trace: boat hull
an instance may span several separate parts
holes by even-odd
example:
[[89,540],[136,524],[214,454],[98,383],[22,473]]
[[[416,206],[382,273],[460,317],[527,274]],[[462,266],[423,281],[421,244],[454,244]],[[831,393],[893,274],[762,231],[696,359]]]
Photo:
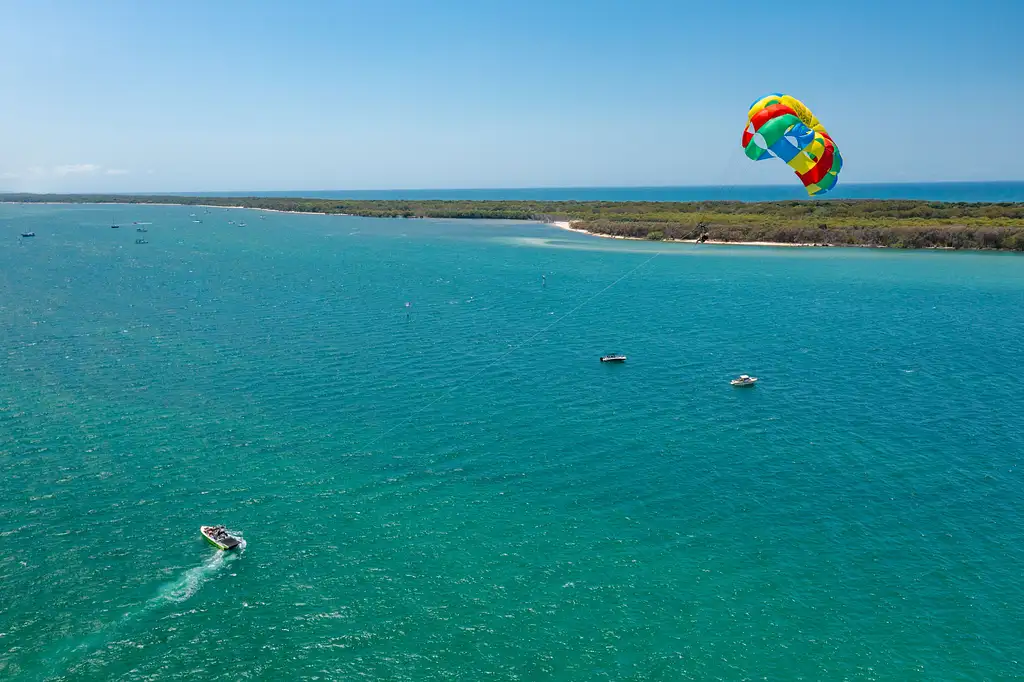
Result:
[[228,550],[227,546],[220,543],[214,540],[203,533],[203,537],[211,544],[221,550]]

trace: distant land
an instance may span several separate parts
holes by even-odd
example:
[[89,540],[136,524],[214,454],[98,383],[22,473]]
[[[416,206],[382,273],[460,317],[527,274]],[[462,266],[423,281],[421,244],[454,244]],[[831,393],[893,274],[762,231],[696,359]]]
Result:
[[504,219],[549,222],[600,236],[653,240],[911,248],[978,249],[1024,251],[1024,202],[962,202],[862,199],[799,200],[760,202],[728,201],[667,202],[663,201],[591,201],[336,199],[267,196],[47,194],[0,194],[1,202],[48,203],[176,204],[389,218]]

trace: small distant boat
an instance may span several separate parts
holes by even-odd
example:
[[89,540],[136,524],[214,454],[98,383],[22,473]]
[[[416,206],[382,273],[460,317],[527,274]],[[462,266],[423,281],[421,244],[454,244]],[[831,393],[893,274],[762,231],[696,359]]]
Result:
[[137,229],[137,232],[143,233],[148,232],[148,229],[140,226],[140,227],[135,228]]
[[194,213],[190,213],[190,217],[196,217],[196,214]]
[[200,219],[197,219],[192,221],[192,222],[198,224],[202,223],[202,220]]
[[229,226],[234,224],[234,221],[228,221]]
[[602,356],[600,359],[601,362],[606,362],[621,363],[625,362],[627,358],[626,355],[616,354]]
[[741,387],[751,386],[755,385],[758,380],[758,377],[751,377],[744,374],[735,379],[730,382],[732,386]]
[[241,542],[229,533],[223,525],[218,526],[200,526],[201,533],[208,541],[219,549],[224,550],[230,550],[236,548]]
[[242,227],[246,226],[246,223],[244,222],[240,222],[239,221],[238,226],[242,226]]
[[111,229],[119,229],[120,225],[116,223],[114,218],[112,218]]
[[139,238],[141,239],[136,239],[135,242],[137,244],[146,244],[150,243],[146,240],[144,239]]
[[21,237],[28,238],[33,237],[37,236],[36,235],[34,231],[29,231],[31,232],[23,232],[21,233]]

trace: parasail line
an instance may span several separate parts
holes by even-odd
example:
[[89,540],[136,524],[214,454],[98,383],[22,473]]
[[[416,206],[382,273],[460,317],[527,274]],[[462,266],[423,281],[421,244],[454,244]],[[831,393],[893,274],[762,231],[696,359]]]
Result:
[[397,424],[372,439],[357,450],[363,450],[373,445],[393,431],[410,422],[418,415],[430,407],[447,397],[470,381],[491,368],[522,347],[540,335],[548,331],[573,314],[645,266],[663,253],[659,251],[618,278],[549,324],[513,346],[486,365],[462,381],[446,390],[434,399],[419,408]]

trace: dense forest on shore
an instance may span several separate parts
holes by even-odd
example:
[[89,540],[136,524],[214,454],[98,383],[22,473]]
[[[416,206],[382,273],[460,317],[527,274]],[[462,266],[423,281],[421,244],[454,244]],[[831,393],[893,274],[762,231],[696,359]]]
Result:
[[735,201],[691,202],[643,202],[372,200],[344,200],[268,197],[212,197],[208,196],[1,194],[0,202],[62,203],[171,204],[241,207],[270,210],[396,218],[500,219],[574,222],[573,227],[597,234],[656,240],[705,240],[730,242],[751,241],[907,248],[994,249],[1024,251],[1024,203],[979,203],[896,200],[802,200],[748,203]]

